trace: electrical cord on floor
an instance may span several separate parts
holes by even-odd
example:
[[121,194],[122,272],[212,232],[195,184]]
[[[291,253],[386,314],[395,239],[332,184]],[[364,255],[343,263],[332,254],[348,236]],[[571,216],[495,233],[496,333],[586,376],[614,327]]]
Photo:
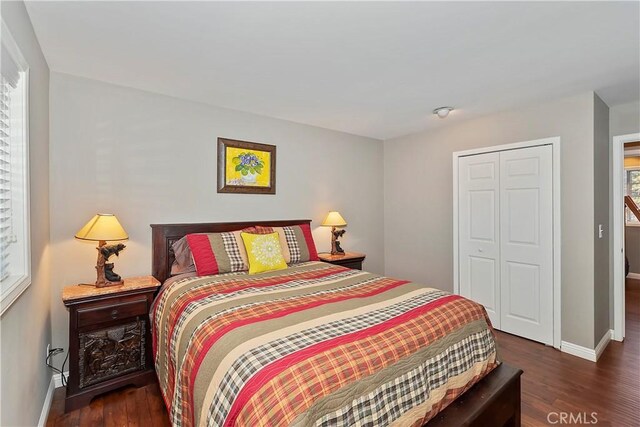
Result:
[[59,369],[52,365],[50,361],[52,356],[59,354],[65,350],[62,348],[55,348],[49,350],[49,354],[47,356],[45,360],[46,365],[50,368],[55,372],[60,374],[62,384],[65,388],[67,385],[67,379],[64,373],[64,368],[68,359],[68,351],[66,354],[64,361],[63,361],[61,369]]

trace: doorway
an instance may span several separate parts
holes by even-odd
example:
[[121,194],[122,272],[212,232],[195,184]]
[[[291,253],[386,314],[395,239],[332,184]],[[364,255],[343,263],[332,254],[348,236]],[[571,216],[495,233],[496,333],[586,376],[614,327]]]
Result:
[[626,174],[624,164],[625,144],[638,144],[640,140],[640,133],[613,137],[612,158],[612,188],[613,218],[613,252],[614,272],[613,295],[614,329],[613,339],[617,341],[623,341],[625,334],[625,293],[626,271],[625,228],[626,222],[625,217],[627,209],[625,205],[625,197],[626,193],[625,186]]

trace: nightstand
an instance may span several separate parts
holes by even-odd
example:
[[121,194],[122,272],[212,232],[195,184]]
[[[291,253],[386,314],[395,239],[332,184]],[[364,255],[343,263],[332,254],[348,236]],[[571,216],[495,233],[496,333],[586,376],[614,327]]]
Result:
[[155,294],[160,284],[153,276],[143,276],[139,277],[125,278],[123,285],[99,288],[83,285],[75,285],[64,287],[61,298],[69,311],[69,375],[65,403],[65,412],[77,409],[88,404],[94,396],[130,384],[142,386],[155,380],[151,348],[152,344],[148,314]]
[[354,269],[362,270],[362,265],[366,255],[361,253],[353,252],[345,252],[345,255],[332,255],[329,253],[319,253],[318,256],[321,261]]

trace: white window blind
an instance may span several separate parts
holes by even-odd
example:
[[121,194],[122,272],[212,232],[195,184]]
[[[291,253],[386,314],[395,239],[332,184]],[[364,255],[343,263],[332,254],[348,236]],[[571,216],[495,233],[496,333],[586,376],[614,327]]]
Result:
[[0,51],[0,315],[31,283],[30,264],[29,197],[28,156],[28,66],[19,48],[11,36],[6,25],[2,21]]
[[11,189],[11,89],[16,87],[17,78],[13,86],[5,76],[5,56],[3,56],[2,67],[2,73],[0,76],[0,281],[6,279],[9,273],[9,246],[12,240]]

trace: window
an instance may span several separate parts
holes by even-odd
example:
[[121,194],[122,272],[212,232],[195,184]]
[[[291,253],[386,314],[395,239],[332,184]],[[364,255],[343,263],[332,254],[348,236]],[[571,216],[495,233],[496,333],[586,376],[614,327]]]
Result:
[[9,305],[28,287],[31,281],[30,262],[29,204],[28,158],[28,66],[15,42],[8,31],[7,26],[2,22],[0,61],[0,313],[4,312]]
[[[625,195],[629,196],[635,201],[636,205],[640,206],[640,168],[629,168],[625,170]],[[626,221],[629,224],[636,224],[640,225],[640,222],[636,216],[635,216],[629,208],[625,209]]]

